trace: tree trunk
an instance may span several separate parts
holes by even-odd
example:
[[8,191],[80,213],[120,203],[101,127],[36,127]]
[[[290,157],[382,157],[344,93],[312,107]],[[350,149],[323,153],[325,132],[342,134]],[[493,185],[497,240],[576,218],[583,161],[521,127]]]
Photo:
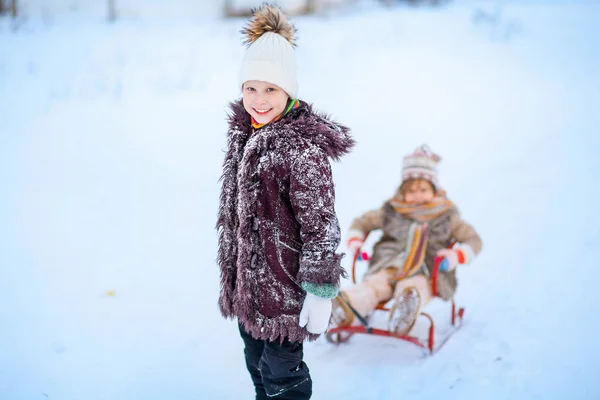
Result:
[[11,13],[13,18],[16,18],[17,14],[17,0],[12,0],[11,9]]
[[116,6],[116,0],[108,0],[108,18],[110,22],[111,22],[115,21],[117,17]]

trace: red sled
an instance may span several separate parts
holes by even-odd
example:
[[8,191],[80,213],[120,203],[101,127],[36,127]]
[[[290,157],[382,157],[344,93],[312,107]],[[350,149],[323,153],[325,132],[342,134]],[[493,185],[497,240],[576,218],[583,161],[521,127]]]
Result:
[[[452,298],[450,320],[452,328],[436,343],[435,339],[436,327],[433,318],[427,313],[421,311],[420,315],[426,318],[429,324],[427,339],[414,336],[397,334],[388,330],[374,328],[363,325],[354,325],[342,327],[336,327],[327,331],[326,336],[327,341],[334,344],[338,344],[346,342],[355,334],[367,334],[379,336],[392,337],[409,342],[428,351],[430,355],[436,353],[450,338],[461,326],[465,311],[464,307],[457,307]],[[441,258],[436,258],[431,278],[432,292],[438,298],[437,287],[437,278],[442,260]],[[356,285],[356,265],[362,254],[360,248],[354,255],[352,267],[352,280]],[[387,313],[391,310],[384,305],[388,302],[382,302],[377,306],[376,310]]]

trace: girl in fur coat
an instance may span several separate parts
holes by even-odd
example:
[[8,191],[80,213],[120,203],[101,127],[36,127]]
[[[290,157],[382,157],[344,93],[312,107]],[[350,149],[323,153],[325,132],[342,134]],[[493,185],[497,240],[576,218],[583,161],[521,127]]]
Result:
[[[443,257],[437,283],[437,295],[446,301],[452,298],[457,286],[455,267],[470,262],[481,250],[482,242],[474,228],[460,218],[458,210],[439,188],[437,177],[437,165],[441,158],[432,152],[427,145],[423,145],[404,158],[401,184],[394,197],[377,210],[370,211],[355,219],[351,227],[347,246],[354,255],[360,248],[367,233],[380,228],[384,234],[375,246],[363,281],[347,290],[343,290],[333,303],[333,320],[339,326],[346,326],[361,321],[355,316],[367,317],[379,303],[395,299],[389,314],[389,331],[401,334],[408,334],[422,309],[433,297],[430,278],[435,257]],[[455,246],[448,248],[455,241]]]
[[221,273],[220,311],[225,318],[237,318],[240,332],[244,342],[246,364],[256,390],[256,399],[308,399],[313,391],[308,368],[303,361],[303,341],[315,339],[327,329],[331,314],[332,299],[336,297],[344,271],[340,264],[341,255],[336,253],[341,235],[334,207],[334,190],[330,162],[348,153],[354,144],[348,129],[314,110],[311,105],[297,99],[296,64],[294,50],[295,29],[277,7],[267,5],[257,10],[243,31],[247,47],[240,71],[239,84],[243,94],[242,100],[231,103],[227,148],[224,162],[217,228],[219,232],[218,262]]

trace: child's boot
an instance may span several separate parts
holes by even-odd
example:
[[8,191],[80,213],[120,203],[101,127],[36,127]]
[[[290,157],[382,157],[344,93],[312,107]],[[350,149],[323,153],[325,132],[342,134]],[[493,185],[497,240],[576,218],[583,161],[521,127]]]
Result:
[[418,316],[418,312],[420,308],[421,299],[418,291],[414,285],[403,290],[395,299],[389,313],[388,328],[390,332],[401,335],[406,335],[411,330],[415,323]]

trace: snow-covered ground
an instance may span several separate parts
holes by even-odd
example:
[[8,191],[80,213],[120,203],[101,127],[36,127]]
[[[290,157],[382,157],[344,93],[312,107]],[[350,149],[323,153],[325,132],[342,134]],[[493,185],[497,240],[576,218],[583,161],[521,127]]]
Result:
[[[597,210],[600,169],[600,2],[552,1],[507,2],[501,9],[490,2],[457,2],[441,8],[379,7],[373,2],[361,1],[334,14],[294,18],[299,35],[300,95],[351,127],[359,143],[354,152],[334,167],[339,218],[345,231],[355,215],[381,205],[398,184],[402,156],[424,141],[443,156],[440,181],[484,240],[484,252],[472,265],[461,269],[458,302],[467,307],[465,325],[439,353],[429,359],[417,348],[396,340],[362,336],[336,348],[322,340],[306,345],[305,357],[314,379],[314,399],[599,399],[600,346],[597,341],[600,268],[600,217]],[[0,376],[1,400],[250,399],[252,392],[235,323],[221,319],[216,306],[219,287],[214,226],[225,137],[226,103],[237,97],[236,74],[243,50],[238,32],[243,21],[219,19],[212,3],[201,18],[130,18],[111,25],[88,13],[33,15],[15,31],[9,19],[0,19]],[[445,304],[433,303],[432,311],[444,318]]]

